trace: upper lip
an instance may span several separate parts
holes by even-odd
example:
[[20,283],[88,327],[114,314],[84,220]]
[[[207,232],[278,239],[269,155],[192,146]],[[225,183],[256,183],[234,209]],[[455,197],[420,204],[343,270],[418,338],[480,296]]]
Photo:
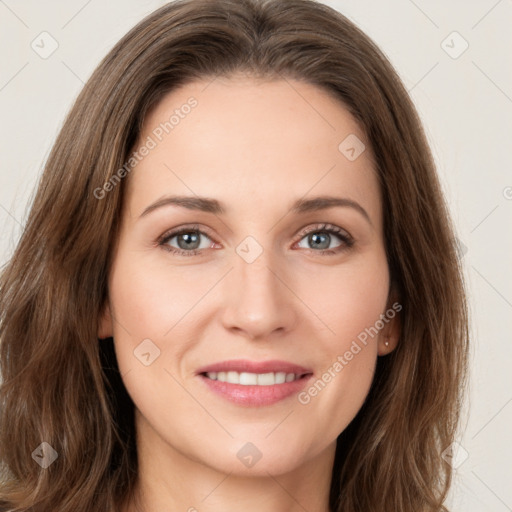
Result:
[[260,374],[265,373],[277,372],[292,373],[300,376],[311,373],[312,371],[302,366],[292,363],[280,360],[254,361],[238,359],[234,360],[223,361],[211,364],[198,369],[197,374],[209,373],[210,372],[233,371],[240,373],[244,372]]

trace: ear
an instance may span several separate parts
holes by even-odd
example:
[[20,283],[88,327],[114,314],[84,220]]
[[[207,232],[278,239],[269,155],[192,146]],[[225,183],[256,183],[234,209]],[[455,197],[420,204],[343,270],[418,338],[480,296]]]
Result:
[[106,300],[98,319],[98,339],[105,339],[113,336],[113,325],[111,312],[110,307],[108,300]]
[[393,287],[389,295],[386,309],[383,320],[385,324],[379,335],[378,346],[378,355],[386,355],[392,352],[397,346],[399,341],[401,330],[401,317],[400,312],[403,308],[399,300],[399,296]]

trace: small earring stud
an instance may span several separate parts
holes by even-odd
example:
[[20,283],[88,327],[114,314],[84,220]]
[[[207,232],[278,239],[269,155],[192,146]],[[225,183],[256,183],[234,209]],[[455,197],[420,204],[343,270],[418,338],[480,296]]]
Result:
[[389,341],[385,341],[384,343],[387,348],[389,345]]

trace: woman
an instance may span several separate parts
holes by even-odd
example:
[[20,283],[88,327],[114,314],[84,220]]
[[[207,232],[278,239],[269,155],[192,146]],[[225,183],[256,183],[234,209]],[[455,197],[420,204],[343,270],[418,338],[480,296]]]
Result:
[[183,0],[163,6],[132,29],[103,60],[78,97],[51,152],[21,240],[1,279],[1,390],[0,449],[3,473],[0,494],[5,510],[78,511],[228,510],[237,504],[246,510],[373,511],[443,511],[453,472],[443,456],[456,437],[466,379],[468,322],[464,289],[451,223],[418,115],[396,73],[378,48],[340,13],[313,1]]

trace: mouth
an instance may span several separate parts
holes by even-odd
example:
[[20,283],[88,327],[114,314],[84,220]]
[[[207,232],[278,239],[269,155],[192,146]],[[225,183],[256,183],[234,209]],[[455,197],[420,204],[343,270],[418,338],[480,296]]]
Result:
[[283,361],[273,361],[255,362],[243,360],[234,360],[214,364],[200,369],[196,374],[207,386],[209,390],[229,401],[238,405],[251,406],[267,406],[281,401],[299,392],[313,376],[313,372],[307,368]]

